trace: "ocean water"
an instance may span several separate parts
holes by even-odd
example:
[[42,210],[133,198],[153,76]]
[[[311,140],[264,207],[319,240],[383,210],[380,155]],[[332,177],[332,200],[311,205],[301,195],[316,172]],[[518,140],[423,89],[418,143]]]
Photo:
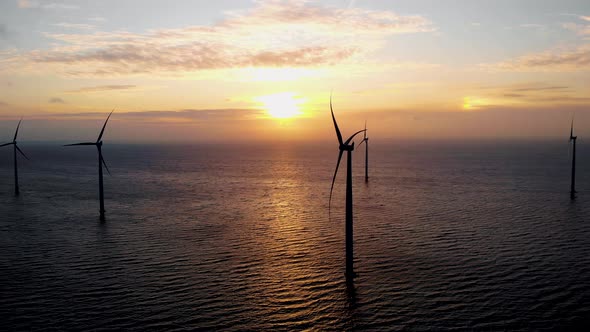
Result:
[[590,147],[578,140],[578,200],[570,201],[568,142],[477,142],[473,143],[431,142],[382,142],[370,140],[370,181],[364,184],[364,147],[354,152],[355,270],[359,275],[347,285],[344,274],[344,212],[345,162],[336,181],[331,211],[328,215],[328,197],[338,144],[214,145],[125,145],[104,143],[103,153],[113,175],[105,177],[107,222],[98,221],[98,195],[96,149],[21,143],[32,161],[20,160],[21,197],[13,198],[12,155],[8,148],[0,149],[0,313],[2,330],[294,330],[548,330],[590,327]]

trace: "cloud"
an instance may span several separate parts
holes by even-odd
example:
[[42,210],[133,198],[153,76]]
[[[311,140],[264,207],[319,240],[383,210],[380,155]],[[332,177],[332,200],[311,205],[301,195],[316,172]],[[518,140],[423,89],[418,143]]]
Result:
[[[583,44],[576,47],[554,49],[543,52],[525,55],[506,61],[494,64],[484,64],[480,66],[484,68],[493,71],[518,71],[543,72],[548,71],[564,72],[590,69],[590,44]],[[571,14],[561,14],[562,16],[575,17],[582,21],[582,24],[570,22],[560,24],[563,28],[574,32],[586,40],[590,40],[590,16],[583,16]],[[534,24],[521,24],[520,27],[531,28],[544,28],[544,25]]]
[[523,87],[514,88],[513,91],[524,92],[537,92],[552,91],[559,90],[561,91],[569,89],[569,87],[565,86],[553,86],[549,85],[549,86],[541,84],[542,85],[536,84],[532,85],[528,85]]
[[66,91],[69,93],[84,93],[101,92],[105,91],[122,90],[127,90],[136,88],[136,85],[103,85],[101,86],[97,86],[85,87],[74,90]]
[[52,24],[52,25],[63,28],[70,29],[90,30],[94,29],[97,27],[95,25],[87,24],[69,23],[65,22],[61,22],[61,23]]
[[522,98],[526,96],[527,95],[522,94],[510,93],[504,93],[503,96],[509,98]]
[[54,97],[50,98],[48,102],[54,104],[66,104],[66,102],[61,98],[57,97]]
[[[238,109],[187,109],[183,110],[161,110],[130,112],[119,110],[115,110],[110,120],[105,136],[109,142],[122,141],[164,142],[171,141],[181,142],[196,141],[202,142],[213,141],[247,141],[267,139],[275,121],[264,117],[265,113],[260,110]],[[80,113],[54,113],[34,111],[28,112],[0,112],[0,125],[5,125],[6,121],[10,121],[10,127],[14,128],[15,122],[20,118],[19,114],[25,114],[30,134],[27,139],[34,140],[52,140],[74,142],[95,139],[106,117],[110,113],[110,109],[103,112]],[[283,127],[275,127],[276,134],[271,136],[275,142],[279,136],[287,130]]]
[[32,1],[26,0],[18,0],[17,3],[19,8],[33,8],[34,6],[34,4],[30,2]]
[[46,3],[38,1],[30,0],[18,0],[17,3],[18,7],[24,9],[36,9],[34,8],[53,10],[58,10],[62,9],[65,10],[78,9],[79,6],[60,3]]
[[[157,110],[147,111],[125,112],[115,111],[113,118],[119,120],[127,120],[154,123],[184,123],[207,122],[214,122],[218,121],[231,122],[257,119],[264,115],[263,110],[249,109],[211,109],[207,110],[189,109],[184,110]],[[51,114],[40,116],[46,118],[55,118],[76,120],[81,119],[103,119],[106,113],[92,112],[86,113],[71,113]]]
[[576,33],[577,35],[582,37],[585,39],[589,39],[590,37],[590,16],[586,16],[572,15],[571,14],[567,16],[572,16],[577,18],[582,21],[584,22],[581,23],[583,24],[570,22],[561,24],[563,25],[561,26],[566,29]]
[[586,104],[590,101],[590,97],[577,97],[569,95],[550,95],[552,96],[530,98],[536,102],[550,103],[557,104],[567,104],[574,103],[572,104],[581,103]]
[[130,74],[204,70],[230,68],[257,67],[302,67],[332,64],[351,56],[356,50],[351,48],[333,49],[326,47],[306,47],[273,51],[257,51],[253,52],[246,50],[232,54],[222,46],[215,47],[197,42],[190,45],[172,46],[162,47],[156,44],[150,44],[138,45],[130,44],[110,46],[99,50],[91,50],[85,53],[72,54],[64,52],[45,55],[35,56],[34,60],[38,63],[44,63],[71,66],[69,73],[74,75],[81,74],[90,74],[98,76],[107,76],[119,74]]
[[259,25],[270,26],[295,24],[312,25],[316,28],[333,31],[364,32],[371,31],[377,33],[400,33],[434,31],[430,21],[422,16],[414,15],[402,16],[389,11],[380,11],[360,9],[350,7],[345,9],[314,5],[306,1],[299,0],[283,1],[260,1],[256,8],[248,10],[230,13],[230,18],[222,22],[220,26],[250,27]]
[[432,23],[424,17],[416,15],[400,15],[390,11],[369,10],[354,8],[335,8],[300,0],[280,1],[257,1],[254,8],[226,13],[226,18],[211,26],[192,26],[176,29],[151,30],[142,34],[126,32],[104,32],[69,34],[56,34],[46,33],[45,36],[54,40],[56,46],[50,49],[38,50],[23,55],[27,62],[24,66],[32,67],[39,66],[65,75],[80,76],[101,76],[167,73],[181,73],[220,69],[255,67],[305,67],[328,66],[349,62],[361,63],[362,56],[381,47],[386,39],[396,34],[435,31]]
[[508,71],[529,71],[533,72],[544,71],[555,71],[562,72],[586,70],[590,70],[590,45],[584,45],[571,49],[562,49],[526,55],[510,60],[494,64],[485,64],[481,67],[491,70]]
[[504,86],[492,86],[479,88],[477,94],[483,98],[491,100],[500,105],[510,105],[514,103],[539,106],[538,105],[550,106],[548,105],[571,105],[588,103],[590,98],[585,96],[582,91],[573,87],[558,85],[554,85],[538,82],[527,83]]
[[590,35],[590,25],[585,25],[573,23],[569,22],[570,23],[564,23],[563,22],[562,27],[568,30],[575,32],[577,35],[582,36]]
[[[558,138],[569,132],[571,113],[576,112],[577,123],[590,122],[590,114],[586,105],[576,104],[544,104],[537,106],[519,104],[513,105],[488,106],[476,112],[457,110],[394,109],[390,108],[341,112],[338,119],[343,127],[358,125],[367,119],[373,134],[381,139],[395,139],[399,142],[403,139],[433,139],[438,141],[442,139],[491,138],[497,139],[520,138]],[[305,140],[317,143],[320,139],[332,143],[334,139],[328,112],[317,119],[304,119],[293,122],[291,126],[279,125],[275,119],[258,118],[260,111],[235,109],[225,110],[200,110],[124,112],[115,111],[109,123],[105,137],[110,143],[124,141],[164,143],[169,142],[197,142],[202,143],[218,141],[236,143],[269,142]],[[69,114],[53,115],[45,113],[26,115],[29,140],[58,141],[76,142],[95,139],[110,110],[89,114]],[[13,129],[20,116],[0,114],[0,125]]]

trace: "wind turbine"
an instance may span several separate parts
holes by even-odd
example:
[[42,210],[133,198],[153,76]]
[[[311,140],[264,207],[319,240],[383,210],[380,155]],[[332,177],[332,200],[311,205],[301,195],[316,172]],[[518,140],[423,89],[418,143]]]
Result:
[[0,145],[0,147],[8,146],[9,145],[13,145],[14,147],[14,174],[15,182],[14,180],[15,190],[15,196],[18,196],[20,192],[19,190],[18,177],[17,156],[17,151],[28,160],[30,160],[18,146],[16,141],[20,125],[22,121],[22,118],[18,123],[13,140],[12,142],[7,143]]
[[576,156],[576,144],[577,136],[573,136],[573,125],[574,119],[572,118],[570,135],[569,142],[573,142],[573,150],[572,163],[571,180],[571,184],[570,197],[572,200],[576,198],[575,183],[575,178]]
[[352,152],[354,149],[354,142],[350,144],[351,140],[358,134],[366,131],[366,129],[358,131],[351,136],[344,142],[335,118],[332,106],[332,96],[330,96],[330,110],[339,144],[339,152],[338,159],[331,186],[329,204],[330,209],[333,188],[340,162],[345,150],[347,153],[347,170],[346,193],[346,221],[345,225],[346,235],[346,273],[347,279],[353,277],[354,277],[353,264],[353,208],[352,185]]
[[114,109],[108,116],[104,124],[96,142],[88,142],[63,145],[65,146],[74,146],[89,145],[93,145],[97,147],[98,155],[98,162],[99,184],[99,188],[100,210],[100,220],[105,222],[104,196],[103,183],[103,173],[102,166],[104,166],[110,176],[110,172],[102,155],[102,150],[101,150],[103,142],[101,140],[107,124],[109,119],[112,114]]
[[359,143],[359,148],[361,144],[365,143],[365,183],[368,183],[368,140],[369,140],[366,134],[366,120],[365,123],[365,127],[363,140]]

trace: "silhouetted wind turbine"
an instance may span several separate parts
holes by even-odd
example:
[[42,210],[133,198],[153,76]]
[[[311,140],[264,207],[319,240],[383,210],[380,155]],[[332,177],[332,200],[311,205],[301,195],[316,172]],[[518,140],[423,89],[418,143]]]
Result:
[[572,117],[570,136],[569,141],[572,142],[573,140],[573,151],[572,162],[571,181],[570,199],[574,199],[576,198],[575,183],[575,178],[576,156],[576,142],[577,136],[573,136],[573,126],[574,120]]
[[15,189],[15,195],[18,196],[20,192],[19,190],[18,177],[17,156],[17,151],[28,160],[30,160],[18,146],[16,141],[20,125],[22,121],[22,118],[18,123],[13,140],[12,142],[0,145],[0,147],[11,145],[15,146],[14,147],[14,175],[15,181],[14,179]]
[[108,116],[104,124],[96,142],[88,142],[63,145],[67,146],[93,145],[97,147],[98,153],[98,160],[99,182],[99,187],[100,209],[100,220],[103,221],[105,220],[104,198],[103,185],[103,173],[102,168],[103,164],[110,176],[110,172],[106,163],[102,155],[102,150],[101,150],[103,142],[101,140],[105,130],[107,123],[114,110],[108,115]]
[[330,108],[333,121],[339,144],[339,152],[338,159],[331,186],[329,204],[330,209],[333,188],[340,162],[345,150],[347,153],[347,170],[346,193],[346,222],[345,226],[346,234],[346,274],[347,278],[354,277],[353,264],[353,208],[352,185],[352,152],[354,149],[354,142],[350,144],[351,140],[358,134],[366,130],[361,130],[355,133],[344,142],[333,112],[332,103],[332,96],[330,96]]
[[368,140],[369,140],[366,134],[366,120],[365,123],[365,128],[363,140],[359,143],[359,148],[361,144],[365,143],[365,182],[368,182]]

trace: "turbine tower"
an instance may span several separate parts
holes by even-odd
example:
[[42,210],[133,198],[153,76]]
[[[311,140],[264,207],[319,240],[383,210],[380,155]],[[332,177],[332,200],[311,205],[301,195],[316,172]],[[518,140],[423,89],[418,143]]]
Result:
[[100,210],[100,220],[105,221],[104,195],[103,184],[103,173],[102,166],[104,166],[110,176],[110,172],[104,159],[102,155],[102,137],[104,133],[107,123],[114,110],[108,115],[96,142],[89,142],[70,144],[63,146],[74,146],[89,145],[93,145],[97,147],[98,155],[98,162],[99,184],[99,188]]
[[576,156],[576,144],[577,136],[573,136],[573,118],[572,118],[570,135],[569,142],[573,142],[573,150],[572,163],[571,178],[571,182],[570,197],[572,200],[576,198],[575,183],[575,178]]
[[363,140],[359,143],[359,148],[361,144],[365,143],[365,183],[368,183],[368,140],[369,140],[366,134],[366,120],[365,123],[365,128]]
[[29,159],[19,147],[18,147],[16,139],[17,139],[19,128],[22,121],[22,118],[18,123],[13,140],[12,142],[7,143],[0,145],[0,147],[8,146],[9,145],[13,145],[13,149],[14,153],[13,155],[14,159],[14,178],[15,192],[15,196],[18,196],[20,193],[19,188],[18,177],[17,156],[17,152],[19,152],[24,157],[28,160],[30,160]]
[[330,96],[330,110],[339,144],[339,153],[336,168],[334,173],[330,191],[329,207],[330,209],[333,188],[340,162],[345,150],[347,153],[347,170],[346,193],[346,217],[345,221],[346,241],[346,275],[347,279],[354,277],[353,262],[353,207],[352,184],[352,152],[354,149],[354,142],[350,144],[351,140],[358,134],[366,130],[361,130],[355,133],[344,142],[335,118],[332,106],[332,96]]

